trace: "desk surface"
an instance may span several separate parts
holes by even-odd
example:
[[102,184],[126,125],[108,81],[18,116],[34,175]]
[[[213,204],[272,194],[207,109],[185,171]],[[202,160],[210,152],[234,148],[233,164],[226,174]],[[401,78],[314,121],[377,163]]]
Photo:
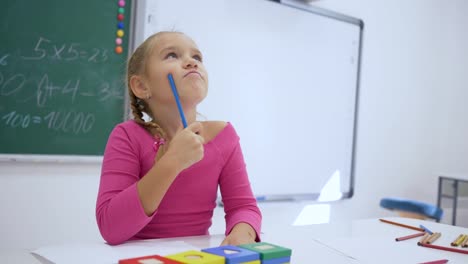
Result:
[[[293,252],[292,263],[298,264],[317,263],[331,263],[335,264],[348,263],[415,263],[440,259],[448,259],[450,263],[468,263],[468,255],[420,247],[416,245],[418,238],[400,242],[395,242],[394,238],[415,233],[416,231],[380,222],[376,219],[367,219],[352,222],[344,228],[333,228],[337,232],[330,232],[330,236],[316,237],[316,228],[331,228],[331,225],[321,225],[279,228],[274,232],[262,234],[262,240],[268,242],[292,248]],[[423,225],[435,232],[442,232],[442,237],[434,244],[448,246],[453,239],[461,233],[468,234],[468,228],[464,228],[415,219],[395,218],[385,218],[390,220],[415,226]],[[19,264],[29,263],[34,264],[44,264],[49,262],[31,255],[28,251],[19,249],[15,251],[0,251],[0,263]],[[199,248],[203,248],[220,245],[224,235],[207,236],[153,240],[155,244],[166,241],[182,241]]]

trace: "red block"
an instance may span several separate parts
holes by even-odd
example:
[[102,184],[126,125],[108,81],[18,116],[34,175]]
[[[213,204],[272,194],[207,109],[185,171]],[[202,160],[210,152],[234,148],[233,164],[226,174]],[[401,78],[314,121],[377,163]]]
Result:
[[129,259],[119,260],[119,264],[168,264],[181,264],[181,262],[176,261],[157,255],[153,255],[151,256],[147,256]]

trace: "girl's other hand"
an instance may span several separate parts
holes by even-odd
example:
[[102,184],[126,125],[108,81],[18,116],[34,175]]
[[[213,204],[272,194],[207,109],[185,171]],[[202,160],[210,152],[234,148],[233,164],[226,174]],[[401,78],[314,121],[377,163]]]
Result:
[[221,244],[221,246],[226,245],[231,245],[235,246],[244,244],[248,244],[255,243],[256,236],[256,232],[255,231],[249,224],[245,223],[237,223],[231,231],[229,235],[225,238]]

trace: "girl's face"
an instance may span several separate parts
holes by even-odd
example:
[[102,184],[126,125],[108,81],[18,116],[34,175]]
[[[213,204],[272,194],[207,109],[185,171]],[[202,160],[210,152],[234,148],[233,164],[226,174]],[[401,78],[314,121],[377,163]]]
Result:
[[152,96],[148,101],[149,105],[158,104],[171,105],[176,103],[167,77],[169,73],[172,73],[182,105],[186,107],[194,107],[204,99],[207,95],[208,79],[207,73],[202,62],[203,60],[202,55],[194,41],[185,35],[180,33],[164,33],[154,40],[152,52],[147,62],[146,78],[146,83]]

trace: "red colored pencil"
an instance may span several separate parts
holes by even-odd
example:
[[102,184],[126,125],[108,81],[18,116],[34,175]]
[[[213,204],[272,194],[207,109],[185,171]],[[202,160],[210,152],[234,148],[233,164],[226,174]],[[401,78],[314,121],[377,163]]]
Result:
[[418,237],[423,236],[426,234],[423,232],[421,233],[417,233],[415,234],[402,237],[399,237],[395,239],[398,243],[398,241],[403,241],[409,239],[415,238]]
[[383,222],[394,225],[407,228],[423,232],[425,232],[425,230],[421,228],[416,227],[403,224],[387,220],[383,219],[378,219],[382,222]]
[[421,246],[436,249],[448,251],[458,253],[464,254],[468,254],[468,250],[463,250],[455,248],[447,247],[440,246],[431,244],[419,244],[419,246]]
[[448,262],[448,260],[447,259],[443,259],[441,260],[432,261],[420,263],[418,264],[444,264]]

